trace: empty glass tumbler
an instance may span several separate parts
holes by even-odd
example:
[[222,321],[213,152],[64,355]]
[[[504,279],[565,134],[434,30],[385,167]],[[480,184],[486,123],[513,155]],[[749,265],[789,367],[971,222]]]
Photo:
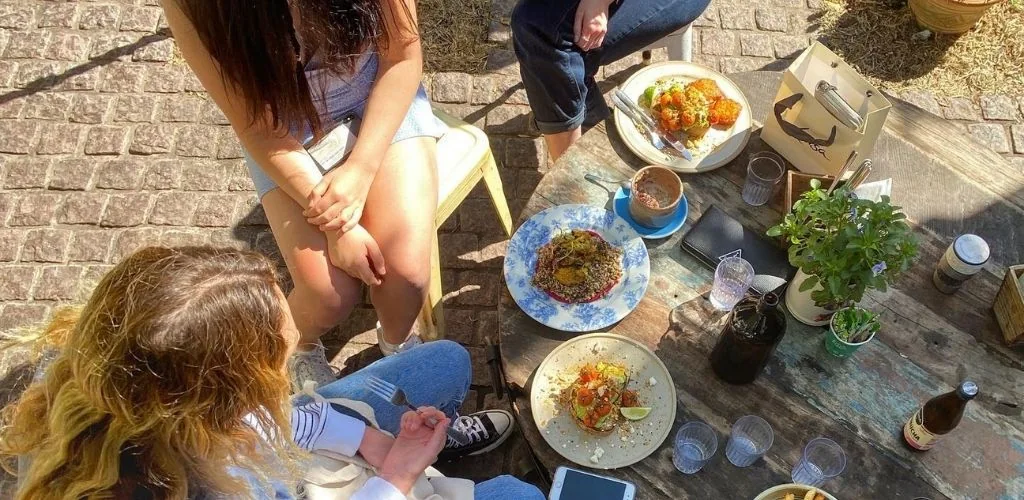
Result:
[[677,470],[686,474],[692,474],[698,472],[716,453],[718,444],[717,435],[713,428],[703,422],[693,421],[683,425],[676,434],[674,445],[673,463]]
[[726,457],[734,465],[738,467],[746,467],[751,465],[766,453],[773,443],[773,432],[770,424],[761,417],[749,415],[741,418],[734,423],[726,449]]
[[709,298],[712,306],[719,310],[730,311],[746,294],[754,280],[754,271],[750,263],[740,257],[728,257],[720,261],[715,272],[713,286]]
[[776,184],[778,184],[785,172],[785,164],[781,157],[777,154],[765,151],[751,155],[748,165],[746,178],[741,198],[749,205],[758,206],[766,204],[773,194]]
[[819,437],[808,442],[801,458],[792,471],[792,482],[817,487],[824,483],[828,479],[838,476],[844,470],[846,463],[845,453],[839,445],[830,439]]

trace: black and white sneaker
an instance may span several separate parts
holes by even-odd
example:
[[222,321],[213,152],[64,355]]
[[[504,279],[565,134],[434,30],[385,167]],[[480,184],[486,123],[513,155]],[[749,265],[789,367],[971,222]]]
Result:
[[439,461],[446,462],[469,456],[479,455],[495,449],[505,441],[513,431],[513,417],[508,411],[493,409],[479,412],[469,415],[459,417],[451,424],[453,429],[460,431],[471,438],[471,443],[464,445],[460,445],[449,437],[444,448],[438,456]]

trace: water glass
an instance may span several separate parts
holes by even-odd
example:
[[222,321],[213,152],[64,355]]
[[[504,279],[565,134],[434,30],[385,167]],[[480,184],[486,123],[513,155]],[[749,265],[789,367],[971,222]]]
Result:
[[687,423],[680,428],[675,437],[673,463],[677,470],[686,474],[692,474],[698,472],[716,453],[718,444],[717,435],[713,428],[702,422],[694,421]]
[[760,206],[766,204],[773,193],[776,184],[778,184],[785,172],[784,162],[779,155],[766,151],[752,155],[748,163],[747,174],[741,198],[748,204],[754,206]]
[[754,271],[750,263],[739,257],[728,257],[720,261],[715,272],[713,287],[709,297],[712,306],[719,310],[730,311],[746,294],[754,279]]
[[792,482],[817,487],[826,480],[837,476],[844,470],[846,463],[845,454],[840,446],[830,439],[819,437],[808,442],[801,458],[792,471]]
[[726,450],[726,457],[734,465],[738,467],[746,467],[751,465],[766,453],[773,443],[773,432],[769,423],[760,417],[752,415],[742,417],[734,423]]

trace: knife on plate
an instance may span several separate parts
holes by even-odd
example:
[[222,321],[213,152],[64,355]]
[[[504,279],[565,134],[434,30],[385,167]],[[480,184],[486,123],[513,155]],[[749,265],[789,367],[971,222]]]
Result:
[[659,135],[657,135],[651,126],[642,115],[638,116],[632,108],[631,108],[617,96],[612,95],[612,100],[616,108],[623,112],[629,118],[633,121],[635,125],[649,135],[649,139],[656,149],[661,150],[664,146],[664,142]]
[[[675,149],[680,152],[684,159],[688,161],[692,161],[692,155],[682,142],[665,133],[657,127],[657,125],[647,112],[641,108],[626,94],[617,88],[612,94],[613,100],[617,107],[629,116],[638,118],[651,133],[670,145]],[[623,110],[624,105],[629,111]]]

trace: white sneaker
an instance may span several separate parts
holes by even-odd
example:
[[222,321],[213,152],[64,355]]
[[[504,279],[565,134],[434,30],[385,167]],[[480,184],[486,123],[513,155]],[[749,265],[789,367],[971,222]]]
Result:
[[293,392],[300,392],[306,380],[314,382],[321,387],[337,380],[337,376],[327,360],[324,346],[318,340],[313,349],[306,351],[296,350],[288,360],[287,365]]
[[378,344],[382,352],[385,356],[389,356],[401,352],[405,351],[423,343],[418,334],[414,333],[407,338],[406,341],[399,344],[392,344],[385,341],[382,327],[379,321],[376,324],[376,331]]

